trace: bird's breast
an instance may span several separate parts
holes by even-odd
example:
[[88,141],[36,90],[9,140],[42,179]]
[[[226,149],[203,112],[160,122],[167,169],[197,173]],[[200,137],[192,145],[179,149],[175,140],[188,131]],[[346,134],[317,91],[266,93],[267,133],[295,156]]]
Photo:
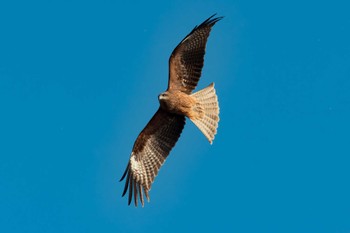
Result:
[[160,104],[163,109],[169,112],[181,115],[189,116],[191,112],[193,106],[195,105],[196,101],[193,97],[184,93],[180,92],[175,92],[177,93],[173,93],[169,94],[167,99],[160,100]]

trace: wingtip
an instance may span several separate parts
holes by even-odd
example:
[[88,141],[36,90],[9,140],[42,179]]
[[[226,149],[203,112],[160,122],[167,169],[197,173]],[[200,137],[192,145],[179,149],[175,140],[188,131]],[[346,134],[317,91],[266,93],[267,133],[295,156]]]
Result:
[[[194,28],[189,35],[197,29],[203,27],[209,26],[211,27],[215,25],[215,23],[219,21],[225,17],[223,16],[221,16],[213,18],[213,17],[217,15],[217,13],[214,14],[208,18],[203,22],[199,25],[195,26]],[[186,35],[185,40],[187,37]]]
[[144,197],[143,190],[141,184],[138,184],[139,194],[142,207],[144,207]]
[[137,183],[135,180],[134,185],[134,201],[136,208],[138,205],[138,190]]
[[148,194],[149,189],[148,189],[137,182],[132,178],[128,172],[127,172],[124,177],[126,177],[126,179],[124,189],[122,195],[123,198],[126,194],[128,191],[128,205],[129,207],[133,201],[136,208],[137,206],[138,208],[138,200],[140,197],[140,201],[143,208],[145,203],[144,199],[144,195],[145,195],[148,202],[150,202],[149,192]]
[[119,181],[119,182],[123,181],[129,170],[129,162],[120,180]]
[[148,193],[150,189],[149,188],[145,189],[147,188],[144,188],[144,191],[147,201],[150,202],[150,198],[149,193]]
[[[217,15],[217,13],[215,13],[208,18],[209,20],[213,18],[213,17]],[[215,17],[221,19],[225,17],[223,16],[217,16],[219,17]]]
[[216,13],[214,14],[208,18],[208,19],[203,22],[203,24],[211,25],[212,26],[217,22],[224,18],[224,16],[214,17],[218,14]]
[[129,188],[128,203],[128,205],[130,205],[132,201],[133,187],[133,179],[132,178],[130,179]]
[[130,176],[129,175],[128,173],[126,180],[124,188],[122,195],[122,197],[125,195],[128,189]]

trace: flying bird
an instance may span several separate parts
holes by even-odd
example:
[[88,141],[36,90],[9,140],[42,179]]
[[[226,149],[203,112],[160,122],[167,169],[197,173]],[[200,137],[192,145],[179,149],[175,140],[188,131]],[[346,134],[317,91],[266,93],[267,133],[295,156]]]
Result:
[[218,100],[213,82],[207,87],[197,92],[191,93],[196,87],[201,75],[204,59],[206,44],[211,30],[215,23],[224,17],[213,17],[217,14],[214,14],[198,26],[195,27],[177,46],[173,51],[169,59],[169,69],[168,86],[167,90],[158,96],[160,106],[158,110],[138,136],[134,144],[127,167],[120,181],[126,178],[124,189],[122,196],[126,194],[128,190],[128,204],[130,204],[133,198],[136,207],[139,199],[143,207],[144,205],[144,195],[149,202],[149,193],[152,184],[160,168],[179,138],[185,124],[186,117],[190,119],[201,131],[212,145],[217,130],[219,119],[219,107]]

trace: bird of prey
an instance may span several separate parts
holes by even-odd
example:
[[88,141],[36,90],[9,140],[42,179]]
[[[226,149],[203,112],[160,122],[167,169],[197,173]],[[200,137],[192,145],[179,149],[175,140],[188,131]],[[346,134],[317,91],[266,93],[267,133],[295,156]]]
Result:
[[158,110],[138,136],[134,144],[127,167],[120,181],[126,178],[125,186],[122,196],[124,196],[129,189],[128,198],[128,205],[134,197],[135,206],[138,206],[138,199],[144,207],[144,194],[149,202],[149,193],[152,184],[160,168],[176,143],[184,127],[186,117],[190,119],[202,132],[211,144],[217,131],[219,119],[219,107],[217,95],[213,83],[198,92],[192,93],[196,86],[200,78],[203,65],[206,45],[211,29],[222,17],[213,17],[217,14],[214,14],[198,26],[197,26],[182,40],[173,51],[169,59],[169,69],[168,86],[167,90],[158,96],[160,106]]

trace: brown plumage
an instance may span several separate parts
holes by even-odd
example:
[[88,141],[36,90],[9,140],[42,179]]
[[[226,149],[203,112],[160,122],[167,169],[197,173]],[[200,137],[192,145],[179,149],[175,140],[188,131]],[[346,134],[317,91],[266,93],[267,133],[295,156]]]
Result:
[[149,202],[149,191],[154,180],[157,175],[159,170],[180,136],[185,124],[185,116],[189,118],[202,132],[211,144],[217,131],[219,116],[219,107],[217,98],[213,83],[207,87],[195,93],[191,94],[197,85],[201,75],[201,71],[204,63],[204,58],[206,43],[211,29],[217,21],[221,20],[222,17],[212,18],[216,15],[213,15],[191,31],[177,46],[172,53],[169,60],[169,72],[168,89],[159,95],[160,106],[158,110],[136,139],[128,165],[120,181],[126,178],[123,197],[129,189],[128,205],[134,199],[135,206],[137,206],[139,198],[143,207],[145,195]]
[[172,53],[169,59],[169,74],[168,89],[179,90],[189,95],[196,87],[198,82],[201,75],[202,68],[204,64],[204,59],[206,43],[213,25],[224,17],[212,18],[216,15],[213,15],[206,20],[201,24],[193,29],[177,46]]

